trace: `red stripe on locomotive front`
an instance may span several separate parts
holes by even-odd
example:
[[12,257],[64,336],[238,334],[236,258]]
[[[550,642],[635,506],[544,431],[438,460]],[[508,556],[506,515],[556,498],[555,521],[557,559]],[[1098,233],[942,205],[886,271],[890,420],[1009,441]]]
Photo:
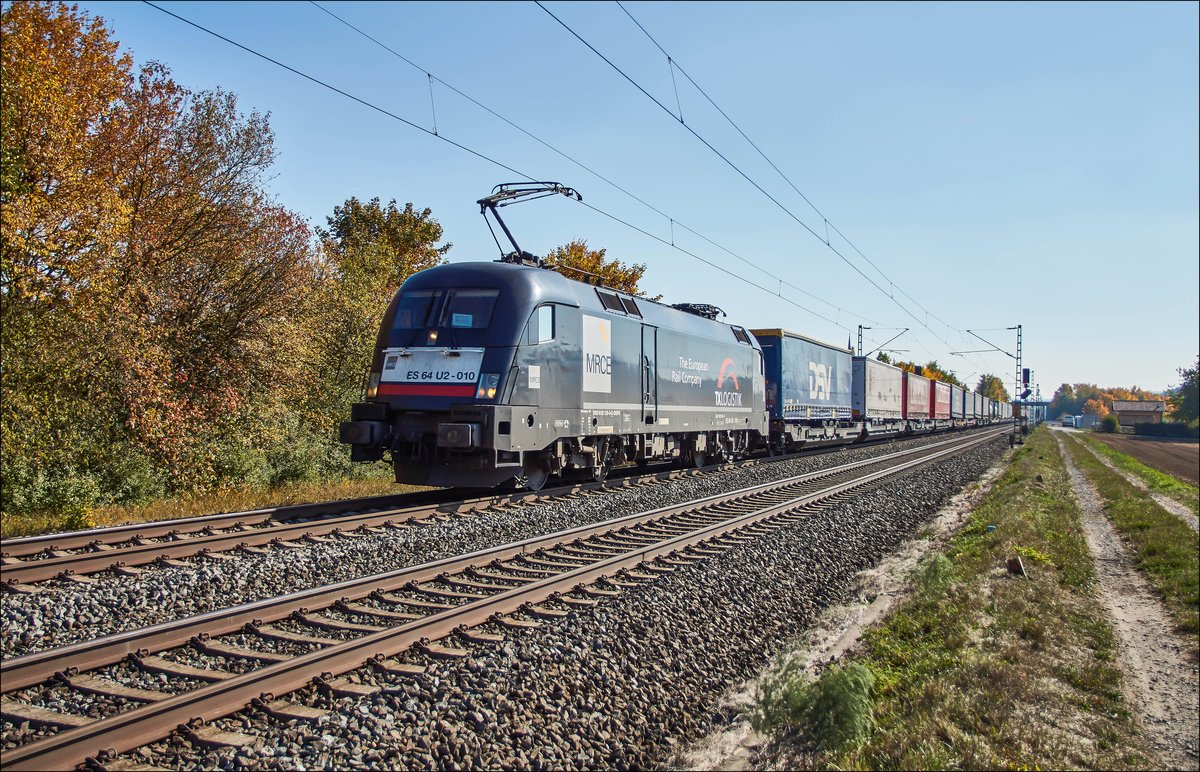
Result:
[[473,397],[476,389],[475,385],[441,384],[390,384],[386,383],[379,386],[378,391],[378,396],[432,396],[455,397]]

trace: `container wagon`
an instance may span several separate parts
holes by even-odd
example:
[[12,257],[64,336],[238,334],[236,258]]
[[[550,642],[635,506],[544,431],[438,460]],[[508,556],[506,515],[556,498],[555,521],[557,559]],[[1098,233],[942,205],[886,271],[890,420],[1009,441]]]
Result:
[[852,365],[852,415],[854,420],[862,425],[864,436],[876,436],[903,432],[905,428],[904,417],[904,370],[868,357],[854,357]]
[[770,441],[773,449],[784,451],[857,439],[863,432],[862,422],[854,418],[852,402],[852,351],[779,329],[750,330],[762,348],[766,378],[766,402],[770,423]]
[[903,383],[904,413],[908,433],[918,433],[932,431],[934,425],[932,417],[931,400],[931,381],[927,378],[904,370]]
[[950,384],[932,379],[930,393],[930,409],[935,428],[940,429],[950,428],[952,424],[951,420],[952,414],[952,392]]
[[962,387],[951,385],[951,424],[956,427],[961,427],[965,425],[965,406],[964,399],[966,392]]

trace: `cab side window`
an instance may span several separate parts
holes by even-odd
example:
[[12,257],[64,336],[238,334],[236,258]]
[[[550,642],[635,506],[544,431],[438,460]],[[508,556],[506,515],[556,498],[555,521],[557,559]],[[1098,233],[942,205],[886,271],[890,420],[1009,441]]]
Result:
[[535,345],[553,340],[555,336],[555,318],[554,305],[544,305],[537,308],[531,316],[526,328],[523,341],[525,345]]

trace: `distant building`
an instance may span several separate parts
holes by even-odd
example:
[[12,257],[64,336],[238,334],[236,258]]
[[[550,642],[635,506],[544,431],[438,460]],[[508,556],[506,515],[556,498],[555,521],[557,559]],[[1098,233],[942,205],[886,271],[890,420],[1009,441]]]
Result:
[[1165,401],[1124,401],[1114,400],[1111,404],[1111,412],[1117,416],[1118,421],[1121,426],[1132,426],[1139,423],[1162,423],[1166,405]]

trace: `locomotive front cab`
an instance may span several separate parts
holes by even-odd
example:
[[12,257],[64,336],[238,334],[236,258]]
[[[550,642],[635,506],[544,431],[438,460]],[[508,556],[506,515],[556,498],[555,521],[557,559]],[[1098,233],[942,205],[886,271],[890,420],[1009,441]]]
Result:
[[382,322],[364,401],[353,406],[351,420],[341,425],[341,440],[351,445],[353,461],[376,461],[389,452],[398,482],[442,486],[497,485],[522,475],[522,451],[540,448],[537,414],[543,395],[555,395],[559,381],[550,373],[563,339],[556,334],[568,296],[561,292],[562,277],[544,270],[499,263],[436,266],[409,278],[394,297]]

